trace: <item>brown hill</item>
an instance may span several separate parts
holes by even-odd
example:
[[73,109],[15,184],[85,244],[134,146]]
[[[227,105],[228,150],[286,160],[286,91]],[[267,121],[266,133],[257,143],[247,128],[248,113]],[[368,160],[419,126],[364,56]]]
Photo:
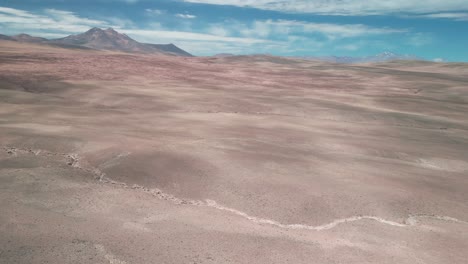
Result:
[[10,37],[11,38],[15,40],[20,42],[37,43],[47,42],[48,40],[45,38],[40,37],[36,37],[26,34],[22,33],[24,34],[21,34]]
[[134,40],[125,34],[120,33],[111,28],[104,30],[97,28],[93,28],[84,33],[70,36],[64,38],[52,40],[49,42],[56,44],[60,44],[80,46],[101,50],[111,50],[135,53],[157,53],[169,55],[186,56],[192,56],[192,55],[172,44],[162,45],[164,44],[145,44]]
[[1,35],[0,33],[0,40],[5,40],[29,43],[37,43],[58,46],[63,48],[107,50],[118,51],[132,53],[162,54],[166,55],[191,57],[191,54],[181,49],[173,44],[153,44],[141,43],[131,38],[125,34],[120,33],[111,28],[105,30],[98,28],[93,28],[81,34],[72,35],[62,38],[49,40],[45,38],[36,37],[26,34],[21,34],[13,36]]
[[158,49],[165,52],[165,53],[170,54],[182,56],[194,56],[184,50],[171,43],[172,44],[143,44],[157,49]]
[[0,40],[4,40],[15,41],[12,37],[6,35],[0,34]]

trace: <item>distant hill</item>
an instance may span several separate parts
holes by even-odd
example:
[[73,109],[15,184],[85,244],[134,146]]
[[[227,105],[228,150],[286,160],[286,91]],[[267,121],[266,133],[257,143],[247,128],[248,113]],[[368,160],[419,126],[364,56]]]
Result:
[[34,37],[30,35],[26,34],[20,34],[18,35],[12,36],[11,38],[17,41],[21,42],[38,43],[47,42],[48,40],[49,39],[38,37]]
[[136,41],[124,34],[121,34],[111,28],[104,30],[97,28],[93,28],[88,31],[84,33],[75,35],[71,35],[63,38],[51,40],[52,43],[72,45],[83,46],[90,48],[102,50],[114,50],[128,52],[150,52],[147,47],[143,44]]
[[423,60],[425,59],[412,55],[406,55],[396,54],[391,52],[385,51],[387,52],[380,53],[372,56],[360,57],[338,56],[334,56],[312,57],[303,57],[309,59],[313,59],[331,62],[340,63],[355,63],[378,62],[383,62],[397,60]]
[[424,61],[425,59],[412,55],[401,55],[386,51],[372,56],[361,57],[343,56],[312,56],[290,57],[274,56],[266,54],[237,55],[228,53],[222,53],[214,55],[213,57],[221,58],[242,59],[269,60],[269,61],[281,58],[299,59],[314,60],[337,63],[344,63],[348,64],[357,63],[378,62],[399,61],[405,60],[406,61]]
[[0,34],[0,40],[4,40],[15,41],[12,37],[5,35]]
[[220,53],[213,56],[214,57],[229,57],[236,56],[235,54],[227,53]]
[[35,37],[25,34],[21,34],[14,36],[10,36],[0,35],[0,39],[17,41],[22,42],[47,44],[55,46],[59,46],[65,48],[77,48],[103,50],[122,51],[120,52],[137,53],[160,54],[175,56],[192,56],[191,54],[179,48],[173,44],[151,44],[141,43],[124,34],[122,34],[110,28],[104,30],[99,28],[92,28],[86,32],[76,35],[72,35],[62,38],[49,40],[44,38]]
[[177,55],[182,56],[194,56],[184,50],[181,49],[175,45],[171,43],[172,44],[146,44],[144,45],[148,45],[157,49],[165,52],[165,53]]

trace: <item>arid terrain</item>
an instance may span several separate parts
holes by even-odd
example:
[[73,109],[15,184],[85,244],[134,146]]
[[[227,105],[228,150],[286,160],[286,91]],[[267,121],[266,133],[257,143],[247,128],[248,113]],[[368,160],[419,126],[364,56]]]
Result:
[[0,263],[218,263],[360,263],[403,263],[465,264],[468,257],[468,64],[409,61],[349,65],[269,56],[177,57],[62,48],[0,40]]

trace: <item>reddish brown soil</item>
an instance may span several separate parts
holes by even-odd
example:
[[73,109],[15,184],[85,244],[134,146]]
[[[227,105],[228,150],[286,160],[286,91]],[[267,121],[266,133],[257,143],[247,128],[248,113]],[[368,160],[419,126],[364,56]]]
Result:
[[468,121],[468,65],[421,62],[394,62],[370,65],[343,65],[266,56],[211,58],[182,58],[64,49],[1,41],[0,50],[0,263],[451,263],[465,263],[468,256]]

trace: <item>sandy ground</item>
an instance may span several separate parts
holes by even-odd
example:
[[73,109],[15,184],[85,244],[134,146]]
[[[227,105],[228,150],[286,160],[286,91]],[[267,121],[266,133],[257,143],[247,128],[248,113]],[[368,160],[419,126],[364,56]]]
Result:
[[263,56],[216,58],[174,58],[52,48],[2,41],[0,47],[0,263],[373,263],[466,263],[468,256],[468,80],[468,65],[421,62],[396,62],[362,65],[343,65]]

